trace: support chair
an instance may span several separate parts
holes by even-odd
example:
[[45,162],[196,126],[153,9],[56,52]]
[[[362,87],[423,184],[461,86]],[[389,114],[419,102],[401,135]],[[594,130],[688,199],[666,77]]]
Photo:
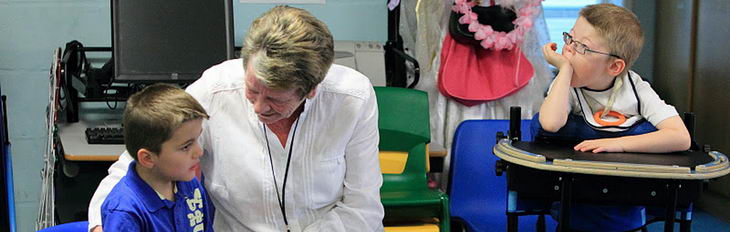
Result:
[[[679,231],[683,232],[687,232],[691,231],[692,215],[693,210],[693,206],[691,203],[688,207],[684,208],[679,208],[675,214],[675,221],[679,223]],[[646,214],[647,220],[645,225],[641,229],[642,231],[647,232],[646,227],[650,224],[667,220],[664,207],[660,207],[648,206],[646,209]],[[690,150],[696,151],[702,149],[696,141],[695,138],[695,117],[694,113],[690,112],[685,112],[683,115],[683,122],[688,130],[690,134],[691,142]]]
[[[639,229],[644,232],[648,231],[647,226],[652,223],[670,220],[673,222],[679,223],[679,231],[686,232],[691,231],[693,204],[690,203],[690,205],[686,207],[680,207],[676,209],[675,213],[667,217],[666,208],[661,206],[646,206],[644,224]],[[685,112],[683,116],[683,121],[690,134],[691,144],[689,150],[694,151],[698,151],[702,149],[709,151],[709,148],[701,148],[695,140],[695,124],[694,126],[695,117],[693,113],[689,112]],[[532,120],[537,120],[537,114]],[[536,133],[538,132],[532,131],[530,133]]]

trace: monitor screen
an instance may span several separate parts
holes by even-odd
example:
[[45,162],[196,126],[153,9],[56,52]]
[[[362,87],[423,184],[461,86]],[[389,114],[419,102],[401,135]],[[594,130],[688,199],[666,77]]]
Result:
[[112,40],[114,71],[114,81],[123,82],[190,82],[198,79],[204,70],[227,59],[233,58],[232,17],[231,0],[112,0]]

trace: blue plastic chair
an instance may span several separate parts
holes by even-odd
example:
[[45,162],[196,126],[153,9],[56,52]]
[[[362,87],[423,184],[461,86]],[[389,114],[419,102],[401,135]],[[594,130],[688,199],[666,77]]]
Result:
[[11,145],[8,137],[7,110],[6,97],[0,92],[1,97],[0,102],[0,186],[0,199],[0,205],[5,207],[0,213],[0,221],[4,225],[0,226],[0,230],[4,229],[10,232],[16,232],[16,221],[14,199],[14,194],[13,173],[12,164]]
[[[496,132],[501,131],[506,134],[509,129],[509,120],[468,120],[461,123],[456,130],[453,138],[450,163],[449,182],[447,193],[450,197],[450,209],[452,221],[462,222],[468,231],[507,231],[507,218],[506,211],[508,203],[508,196],[505,176],[495,176],[495,162],[500,159],[494,155],[492,151],[493,147],[496,143]],[[537,215],[519,216],[518,225],[520,231],[537,231]],[[522,140],[528,141],[532,138],[529,128],[530,120],[522,120]],[[556,223],[552,220],[546,217],[546,231],[555,231]],[[514,212],[522,214],[531,214],[537,211],[525,210],[523,206],[517,205]]]
[[72,222],[61,224],[43,229],[38,231],[39,232],[87,232],[88,230],[88,221],[79,221],[77,222]]

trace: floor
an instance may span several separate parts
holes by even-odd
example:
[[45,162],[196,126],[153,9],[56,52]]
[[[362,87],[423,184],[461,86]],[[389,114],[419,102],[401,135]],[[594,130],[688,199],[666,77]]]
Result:
[[[702,210],[695,210],[693,213],[693,219],[691,229],[692,232],[724,232],[722,231],[730,232],[730,223],[724,221],[717,217],[713,216],[706,212]],[[664,231],[664,222],[658,222],[649,225],[647,229],[651,232],[659,232]],[[677,223],[675,226],[675,231],[679,231]]]
[[[696,207],[693,213],[693,220],[691,228],[692,232],[730,232],[730,200],[711,191],[706,191],[696,203]],[[655,232],[664,231],[663,223],[653,223],[648,226],[649,232]],[[674,231],[678,231],[677,225]]]

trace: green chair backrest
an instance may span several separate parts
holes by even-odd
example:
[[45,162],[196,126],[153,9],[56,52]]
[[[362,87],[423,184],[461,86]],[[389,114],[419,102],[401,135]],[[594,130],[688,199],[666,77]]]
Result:
[[426,144],[430,142],[430,131],[428,97],[427,93],[419,90],[394,87],[374,87],[378,103],[379,115],[379,127],[380,139],[379,150],[384,151],[398,151],[409,152],[404,172],[400,174],[383,174],[383,186],[380,190],[401,190],[419,188],[427,188],[426,181]]

